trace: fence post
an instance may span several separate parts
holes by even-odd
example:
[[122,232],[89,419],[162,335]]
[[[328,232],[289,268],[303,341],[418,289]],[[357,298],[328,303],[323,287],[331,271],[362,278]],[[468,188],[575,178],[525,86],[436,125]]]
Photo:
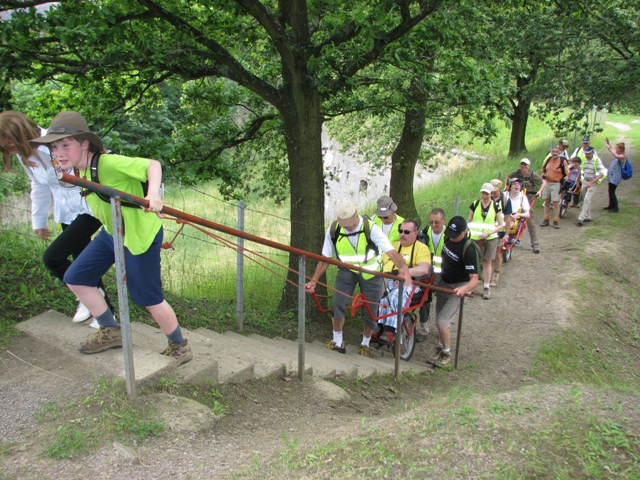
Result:
[[464,296],[460,298],[459,316],[458,323],[458,328],[456,338],[456,348],[455,357],[454,368],[457,369],[458,363],[458,358],[460,346],[462,331],[463,314],[464,302]]
[[[236,237],[237,239],[238,250],[237,257],[237,276],[236,293],[237,315],[237,326],[238,330],[243,330],[244,299],[244,292],[243,288],[244,282],[244,257],[243,252],[244,242],[244,238],[240,237]],[[238,204],[238,224],[237,229],[240,231],[244,231],[244,225],[245,203],[241,200]]]
[[304,380],[305,368],[305,350],[306,328],[306,295],[305,291],[306,277],[306,255],[299,255],[299,267],[298,296],[298,377],[300,381]]
[[399,378],[399,368],[400,346],[400,337],[401,339],[400,329],[403,328],[403,300],[404,281],[400,279],[398,287],[397,321],[395,340],[394,351],[394,376],[396,380]]
[[135,379],[135,373],[133,357],[129,311],[128,294],[126,282],[126,272],[124,250],[122,213],[121,199],[118,197],[111,197],[111,214],[112,212],[114,250],[116,273],[116,278],[121,331],[122,333],[126,387],[129,397],[136,398]]
[[459,199],[460,199],[459,195],[456,195],[455,199],[454,212],[454,216],[456,216],[458,215],[459,205]]

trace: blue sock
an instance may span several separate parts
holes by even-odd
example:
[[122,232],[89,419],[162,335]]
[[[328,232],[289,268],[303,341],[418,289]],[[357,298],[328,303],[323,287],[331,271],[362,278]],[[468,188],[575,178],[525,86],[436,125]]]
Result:
[[167,335],[168,340],[169,340],[175,344],[183,343],[185,340],[181,332],[180,326],[178,325],[174,331],[169,335]]
[[96,317],[95,318],[98,323],[101,327],[115,327],[119,328],[119,326],[116,322],[113,314],[108,307],[107,310],[102,314]]

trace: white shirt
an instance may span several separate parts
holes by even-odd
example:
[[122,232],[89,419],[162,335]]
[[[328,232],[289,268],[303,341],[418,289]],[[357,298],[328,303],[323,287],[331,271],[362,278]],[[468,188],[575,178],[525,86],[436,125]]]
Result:
[[51,158],[48,147],[40,145],[37,149],[38,156],[32,155],[28,160],[29,167],[25,166],[20,155],[18,155],[19,162],[31,180],[31,194],[32,226],[34,230],[48,227],[47,226],[52,197],[54,204],[54,220],[60,224],[69,224],[80,214],[93,215],[80,193],[80,188],[75,186],[63,187],[58,180],[54,169],[50,162]]

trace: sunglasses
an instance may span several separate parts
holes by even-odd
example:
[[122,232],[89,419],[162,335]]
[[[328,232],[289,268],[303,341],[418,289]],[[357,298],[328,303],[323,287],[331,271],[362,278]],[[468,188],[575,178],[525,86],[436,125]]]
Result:
[[399,233],[403,234],[408,235],[415,232],[415,230],[404,230],[400,228],[398,229]]

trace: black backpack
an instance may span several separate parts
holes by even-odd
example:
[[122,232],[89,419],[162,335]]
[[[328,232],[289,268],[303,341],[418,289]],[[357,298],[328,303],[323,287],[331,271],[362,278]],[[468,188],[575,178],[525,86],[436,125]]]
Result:
[[[99,159],[102,152],[97,152],[93,154],[90,164],[91,181],[95,183],[99,183],[98,169]],[[109,203],[111,198],[109,195],[99,192],[84,191],[84,195],[95,193],[102,201]],[[120,204],[124,207],[135,208],[140,208],[140,205],[122,200]],[[146,197],[148,190],[148,181],[142,182],[141,183],[143,191],[143,196]],[[113,154],[118,153],[113,150],[107,148],[104,153]]]
[[336,219],[330,226],[330,237],[332,241],[337,255],[337,249],[336,247],[339,236],[351,237],[349,236],[359,235],[364,232],[367,244],[367,251],[372,250],[375,252],[375,256],[379,256],[379,248],[371,238],[371,231],[370,220],[367,215],[363,215],[363,230],[355,231],[351,233],[340,233],[341,227]]

